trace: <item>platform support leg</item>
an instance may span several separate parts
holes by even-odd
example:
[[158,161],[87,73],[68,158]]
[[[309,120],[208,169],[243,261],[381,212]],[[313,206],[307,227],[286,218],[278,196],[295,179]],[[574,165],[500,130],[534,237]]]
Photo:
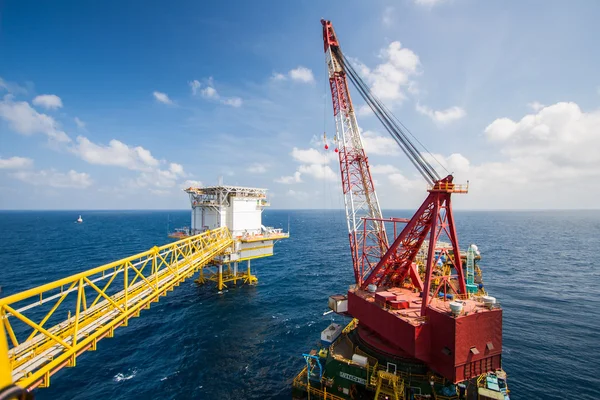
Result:
[[223,265],[221,264],[219,264],[218,269],[218,290],[222,290],[224,288],[223,279]]
[[237,281],[238,267],[238,261],[234,262],[234,273],[233,271],[234,279],[234,285],[237,285]]

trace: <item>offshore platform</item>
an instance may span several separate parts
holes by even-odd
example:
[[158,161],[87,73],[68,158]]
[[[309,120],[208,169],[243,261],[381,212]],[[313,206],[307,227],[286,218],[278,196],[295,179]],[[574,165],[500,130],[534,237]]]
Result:
[[[191,201],[191,227],[177,230],[173,236],[177,241],[116,261],[0,299],[0,400],[31,397],[31,389],[49,387],[52,375],[63,367],[75,367],[82,353],[96,350],[100,339],[113,337],[117,328],[128,326],[131,321],[186,280],[196,276],[199,284],[214,281],[219,291],[232,284],[253,284],[258,281],[251,271],[251,260],[271,256],[275,242],[290,237],[283,229],[266,227],[262,223],[262,211],[269,205],[266,189],[219,185],[210,187],[191,187],[185,190]],[[242,261],[247,263],[245,270],[237,268]]]
[[[335,150],[338,154],[355,282],[346,293],[329,297],[329,306],[333,312],[354,318],[346,327],[333,323],[321,334],[321,347],[304,354],[306,366],[293,381],[293,398],[298,399],[465,399],[508,400],[506,373],[501,368],[502,340],[502,311],[495,298],[485,292],[478,263],[480,257],[477,247],[472,244],[466,252],[460,251],[452,207],[452,195],[468,193],[468,185],[455,184],[452,175],[441,176],[409,137],[410,133],[371,91],[342,52],[331,21],[322,20],[324,48],[336,127]],[[426,181],[428,187],[426,199],[411,219],[383,218],[349,91],[348,79],[352,82],[372,111]]]
[[[261,221],[261,215],[265,207],[269,206],[266,189],[222,185],[206,187],[190,187],[184,190],[189,196],[192,209],[190,227],[178,228],[168,236],[172,238],[180,239],[201,233],[210,230],[226,227],[231,234],[234,242],[230,252],[216,257],[213,262],[206,267],[201,269],[196,283],[203,284],[209,281],[216,282],[218,290],[225,289],[230,281],[235,285],[240,281],[244,283],[253,284],[257,282],[256,276],[251,274],[251,259],[267,257],[273,255],[274,244],[281,239],[289,238],[289,233],[283,232],[282,228],[265,227]],[[246,269],[239,269],[239,264],[245,261],[247,265]]]

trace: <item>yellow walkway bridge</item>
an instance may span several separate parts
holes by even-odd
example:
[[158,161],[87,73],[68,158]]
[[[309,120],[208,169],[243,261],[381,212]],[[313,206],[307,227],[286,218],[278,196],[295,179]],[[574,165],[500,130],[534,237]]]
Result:
[[[209,231],[160,247],[155,247],[147,251],[50,283],[0,299],[0,389],[12,382],[21,388],[29,390],[50,385],[50,376],[62,368],[75,366],[78,356],[87,351],[96,351],[98,341],[106,337],[113,337],[115,328],[127,326],[130,319],[139,316],[141,310],[149,308],[151,304],[210,263],[213,259],[231,253],[234,242],[228,229],[225,227]],[[253,277],[248,272],[248,279]]]

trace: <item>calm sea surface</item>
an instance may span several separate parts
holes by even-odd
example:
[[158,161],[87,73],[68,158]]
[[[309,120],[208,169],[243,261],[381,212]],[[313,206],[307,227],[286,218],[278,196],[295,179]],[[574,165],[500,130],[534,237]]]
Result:
[[[289,399],[291,379],[303,368],[302,353],[314,347],[320,333],[331,321],[332,315],[324,316],[328,295],[345,291],[353,278],[343,211],[291,211],[269,210],[263,213],[264,225],[287,228],[289,217],[292,237],[277,244],[275,257],[253,261],[253,268],[259,279],[258,286],[234,288],[219,296],[213,287],[198,287],[190,279],[125,327],[117,330],[114,338],[99,341],[98,351],[86,353],[77,359],[77,368],[62,370],[52,377],[51,388],[36,391],[38,399],[184,399]],[[488,291],[500,301],[504,309],[504,367],[508,373],[512,399],[600,399],[600,270],[598,266],[600,243],[600,211],[544,211],[540,212],[455,212],[462,247],[475,242],[481,250],[484,278]],[[189,225],[189,211],[128,211],[46,212],[0,212],[0,285],[4,296],[94,267],[167,242],[167,227]],[[410,217],[410,211],[384,212],[386,216]],[[73,223],[80,213],[84,219],[83,225]]]

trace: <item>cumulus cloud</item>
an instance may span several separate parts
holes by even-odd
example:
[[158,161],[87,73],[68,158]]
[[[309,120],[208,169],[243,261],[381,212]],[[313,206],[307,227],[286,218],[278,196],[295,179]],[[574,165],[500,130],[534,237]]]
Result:
[[70,148],[72,152],[84,160],[91,164],[115,166],[123,167],[133,170],[147,170],[159,166],[159,161],[153,157],[150,151],[140,146],[132,147],[116,139],[111,140],[106,146],[97,144],[82,136],[78,136],[76,140],[77,143]]
[[302,177],[303,175],[311,177],[318,180],[336,180],[336,175],[328,164],[332,161],[337,159],[337,154],[332,152],[325,153],[313,148],[301,149],[294,147],[291,153],[293,160],[301,164],[297,168],[293,175],[283,176],[275,180],[276,183],[290,184],[303,182]]
[[179,186],[183,189],[187,189],[191,187],[202,187],[202,183],[201,181],[193,180],[186,180]]
[[327,153],[321,152],[316,149],[312,148],[305,149],[301,149],[294,147],[291,153],[294,160],[305,164],[326,164],[335,159],[336,155],[332,153]]
[[140,188],[172,188],[176,186],[179,179],[186,176],[183,168],[180,164],[170,163],[168,169],[162,169],[156,168],[141,172],[139,176],[131,182],[132,186]]
[[71,140],[66,133],[59,128],[59,124],[51,117],[45,114],[38,112],[30,106],[30,104],[24,101],[14,101],[12,95],[5,95],[2,101],[0,101],[0,118],[4,119],[15,132],[25,135],[40,134],[45,134],[51,139],[58,142],[68,142]]
[[442,124],[447,124],[457,120],[461,119],[466,116],[466,112],[463,108],[456,106],[451,107],[444,110],[433,110],[427,106],[423,106],[418,103],[416,105],[416,110],[420,113],[427,116],[437,123]]
[[405,193],[413,190],[417,190],[424,187],[424,183],[419,177],[413,178],[407,178],[397,167],[387,164],[385,165],[374,165],[370,166],[370,171],[374,177],[381,176],[379,177],[387,178],[387,182],[391,185],[393,190],[398,190]]
[[289,71],[285,74],[279,73],[275,73],[271,76],[271,80],[276,81],[284,81],[289,79],[295,81],[303,83],[314,83],[314,76],[312,70],[308,68],[302,66],[298,66],[298,67]]
[[89,174],[73,170],[63,173],[57,171],[53,169],[48,170],[34,171],[18,171],[10,175],[14,178],[35,186],[49,186],[55,188],[74,188],[81,189],[86,188],[92,185],[92,181]]
[[230,97],[232,98],[223,99],[222,103],[236,108],[241,107],[241,106],[243,102],[241,98],[237,97]]
[[0,157],[0,169],[23,169],[31,167],[33,164],[33,160],[29,158],[13,156],[9,158],[4,158]]
[[403,47],[399,41],[394,41],[385,48],[380,51],[379,57],[383,62],[372,69],[361,63],[355,60],[353,61],[356,66],[359,73],[370,85],[372,92],[380,99],[384,102],[403,101],[406,97],[404,90],[415,86],[411,78],[419,73],[420,63],[419,57],[411,50]]
[[51,94],[46,94],[42,95],[39,95],[34,98],[32,102],[34,105],[42,107],[48,109],[57,109],[63,107],[62,100],[58,96]]
[[532,110],[536,112],[540,110],[545,107],[544,105],[537,101],[535,101],[527,104]]
[[399,147],[395,140],[388,136],[382,136],[372,131],[364,131],[361,135],[366,154],[369,155],[375,154],[380,155],[394,155],[399,154]]
[[205,84],[202,84],[199,80],[194,80],[188,83],[192,91],[192,95],[196,95],[199,93],[203,98],[211,100],[218,101],[222,104],[237,108],[241,107],[244,101],[239,97],[225,97],[221,96],[215,88],[214,81],[213,77],[209,77],[209,78],[205,80]]
[[287,176],[283,176],[279,178],[275,179],[275,182],[285,184],[299,183],[302,182],[301,175],[300,171],[296,171],[293,175]]
[[211,86],[207,86],[200,91],[202,96],[206,98],[219,98],[219,96],[216,90],[216,89]]
[[308,175],[314,177],[315,179],[333,181],[337,180],[337,175],[333,171],[329,165],[315,164],[311,164],[309,165],[301,165],[298,169],[297,173]]
[[167,94],[162,92],[154,91],[153,94],[155,100],[161,103],[169,105],[173,105],[174,103],[168,96]]
[[189,81],[188,84],[190,86],[192,93],[192,95],[197,95],[199,88],[200,90],[201,84],[198,80],[192,80],[194,81]]
[[27,94],[28,90],[25,88],[13,82],[8,82],[4,80],[4,79],[0,77],[0,91],[5,91],[9,93],[18,94]]
[[485,134],[489,140],[502,146],[501,152],[515,161],[526,162],[532,166],[537,163],[538,173],[548,177],[579,177],[600,174],[600,136],[598,132],[600,128],[600,110],[586,113],[582,111],[576,103],[570,102],[561,102],[541,109],[535,114],[530,114],[517,121],[506,118],[499,118],[486,127]]

